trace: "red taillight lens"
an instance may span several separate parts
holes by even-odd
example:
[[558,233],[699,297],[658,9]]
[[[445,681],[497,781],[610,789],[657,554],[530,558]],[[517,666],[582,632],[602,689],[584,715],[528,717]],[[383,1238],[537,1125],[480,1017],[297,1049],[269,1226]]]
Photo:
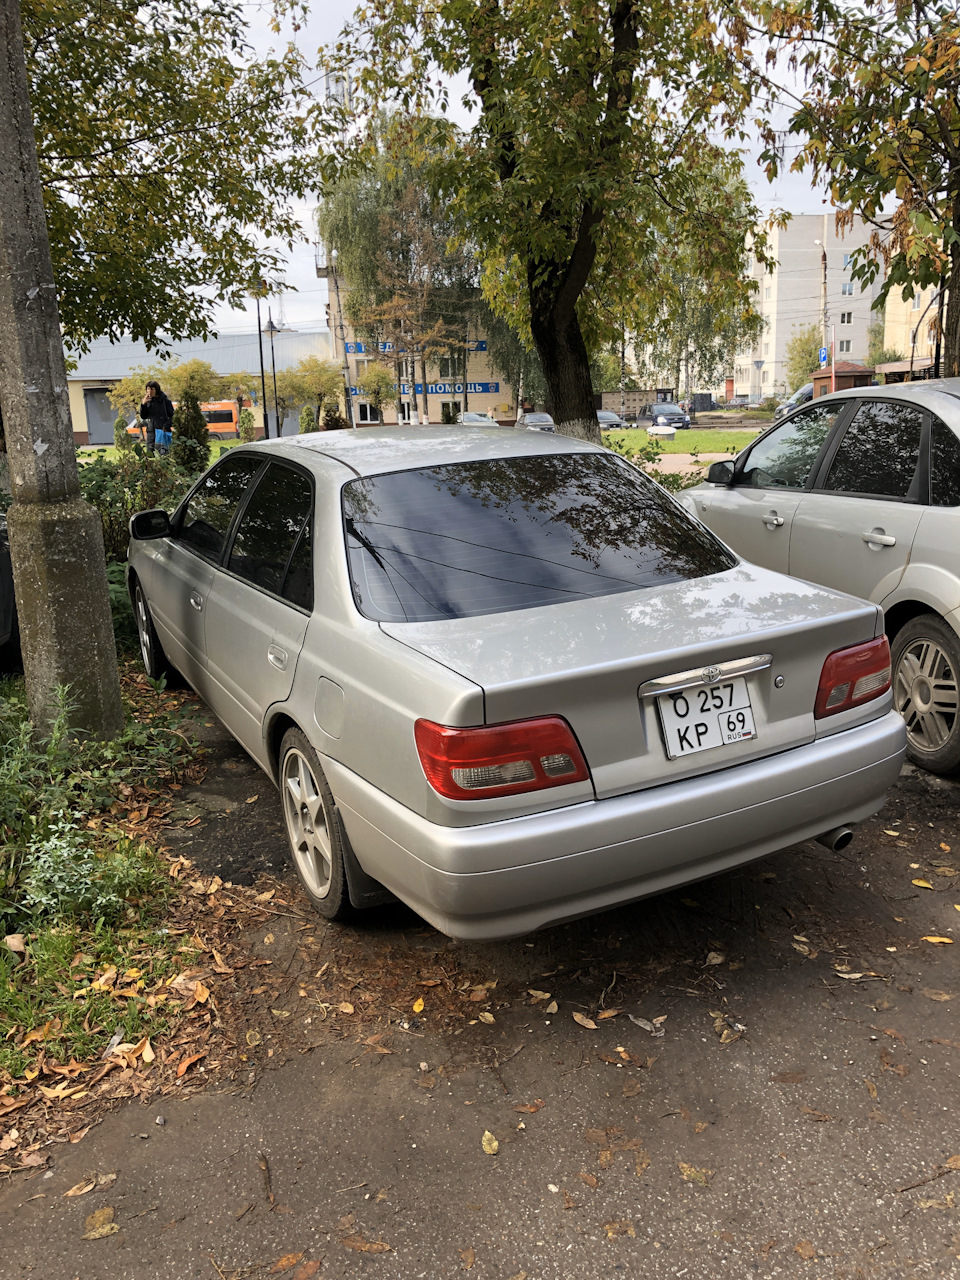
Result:
[[465,800],[489,798],[566,785],[589,778],[586,764],[569,725],[562,717],[550,716],[475,728],[452,728],[421,719],[415,723],[415,740],[425,774],[432,787],[446,798]]
[[888,690],[891,684],[891,668],[889,644],[885,635],[876,640],[836,651],[828,656],[822,670],[815,705],[815,718],[822,718],[850,709],[876,698]]

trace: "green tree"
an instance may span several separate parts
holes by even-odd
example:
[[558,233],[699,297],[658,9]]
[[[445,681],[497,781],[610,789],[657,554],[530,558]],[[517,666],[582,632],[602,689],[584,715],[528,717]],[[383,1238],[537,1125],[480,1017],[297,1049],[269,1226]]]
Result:
[[183,395],[174,413],[172,433],[171,457],[175,464],[190,472],[196,473],[204,469],[209,463],[210,445],[209,430],[195,394],[188,390]]
[[[699,163],[711,134],[737,132],[748,98],[740,68],[747,32],[739,12],[654,0],[642,6],[630,0],[571,0],[560,6],[544,0],[387,0],[360,11],[327,60],[334,70],[361,66],[356,83],[359,110],[381,109],[385,101],[422,114],[447,106],[448,78],[465,72],[469,88],[465,96],[475,122],[466,135],[448,123],[438,161],[427,173],[435,191],[444,193],[481,254],[483,290],[499,312],[513,318],[516,331],[536,348],[550,393],[551,408],[563,431],[599,441],[589,368],[589,351],[618,338],[620,314],[600,285],[618,281],[618,304],[632,308],[658,245],[679,221],[713,281],[741,276],[744,236],[754,227],[755,211],[738,221],[724,188],[703,199],[687,171]],[[755,240],[755,251],[764,254],[763,235]],[[363,145],[350,133],[347,148]]]
[[395,396],[396,385],[394,372],[378,362],[371,362],[358,380],[357,385],[359,391],[375,410],[381,424],[384,420],[383,413],[383,405]]
[[868,343],[867,364],[874,368],[878,365],[902,360],[906,358],[903,353],[894,348],[885,348],[883,344],[884,340],[884,323],[881,318],[868,325]]
[[[282,243],[303,237],[291,201],[315,188],[316,135],[308,108],[304,61],[294,46],[255,60],[246,39],[244,6],[233,1],[171,0],[140,6],[121,0],[25,0],[21,3],[30,92],[61,318],[67,343],[82,350],[94,336],[132,334],[156,349],[172,338],[207,334],[217,302],[241,305],[253,280],[279,278],[283,260]],[[294,5],[278,0],[273,9],[279,18]]]
[[218,400],[230,392],[230,380],[216,373],[211,364],[197,358],[167,366],[162,385],[171,399],[176,402],[183,400],[189,395],[201,403]]
[[[842,0],[778,0],[759,7],[756,14],[804,75],[805,93],[795,104],[787,131],[805,139],[790,168],[809,169],[814,178],[827,181],[841,227],[851,225],[857,214],[874,228],[868,245],[853,251],[852,276],[867,282],[885,276],[875,305],[879,310],[893,289],[910,299],[918,289],[945,287],[948,292],[943,340],[943,359],[946,376],[960,375],[960,35],[956,5],[945,0],[917,0],[910,4],[879,0],[849,6]],[[773,175],[784,167],[783,135],[768,126],[768,169]]]
[[238,432],[240,440],[245,443],[251,443],[255,438],[256,429],[254,416],[250,408],[244,408],[240,410],[238,421]]
[[113,431],[114,433],[114,446],[121,454],[132,450],[134,442],[133,437],[127,432],[127,420],[122,414],[115,419]]
[[313,406],[314,426],[311,430],[317,429],[323,409],[328,405],[338,405],[343,391],[343,377],[341,369],[332,361],[323,360],[317,356],[307,356],[287,372],[293,388],[292,392],[296,403]]
[[812,324],[796,329],[786,345],[784,367],[788,392],[793,392],[810,380],[811,376],[819,367],[819,352],[822,337],[820,325]]

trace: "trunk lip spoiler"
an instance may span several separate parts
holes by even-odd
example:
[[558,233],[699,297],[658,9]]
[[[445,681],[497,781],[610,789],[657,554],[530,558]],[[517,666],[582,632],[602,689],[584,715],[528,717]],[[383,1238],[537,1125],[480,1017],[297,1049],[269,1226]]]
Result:
[[639,698],[651,698],[697,685],[718,683],[721,679],[742,676],[760,671],[772,666],[772,654],[760,654],[688,670],[648,680],[639,686],[638,693]]

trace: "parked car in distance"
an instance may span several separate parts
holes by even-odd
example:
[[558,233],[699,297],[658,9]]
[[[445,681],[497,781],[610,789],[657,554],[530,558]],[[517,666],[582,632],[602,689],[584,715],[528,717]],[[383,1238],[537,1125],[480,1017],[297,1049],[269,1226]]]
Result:
[[[200,406],[201,412],[207,424],[211,439],[219,440],[234,439],[238,434],[239,413],[236,401],[203,402]],[[139,419],[135,418],[127,427],[127,433],[145,439],[145,432],[141,431]]]
[[461,412],[457,417],[457,424],[479,426],[496,427],[498,424],[489,414],[481,412]]
[[597,417],[601,430],[620,429],[625,429],[628,425],[619,415],[612,411],[604,410],[597,410]]
[[774,414],[774,421],[778,421],[813,398],[813,382],[808,382],[800,387],[776,407]]
[[439,929],[459,938],[504,938],[660,892],[816,836],[839,848],[851,838],[847,826],[878,810],[903,761],[904,724],[891,709],[888,647],[877,606],[744,563],[640,470],[606,449],[558,435],[450,428],[368,429],[293,437],[234,448],[199,479],[175,512],[147,511],[132,517],[128,577],[147,672],[177,668],[279,787],[292,856],[308,895],[323,915],[334,920],[394,894]]
[[894,703],[907,723],[908,756],[916,763],[935,772],[951,772],[960,766],[960,378],[848,390],[821,397],[770,428],[733,461],[713,464],[705,483],[680,494],[682,503],[731,547],[752,562],[870,600],[884,609],[886,633],[892,647]]
[[516,424],[518,428],[532,429],[556,434],[556,425],[550,414],[539,412],[524,412],[518,418]]
[[690,415],[673,402],[657,402],[645,406],[640,415],[640,422],[648,421],[657,426],[668,426],[678,429],[685,429],[690,427]]

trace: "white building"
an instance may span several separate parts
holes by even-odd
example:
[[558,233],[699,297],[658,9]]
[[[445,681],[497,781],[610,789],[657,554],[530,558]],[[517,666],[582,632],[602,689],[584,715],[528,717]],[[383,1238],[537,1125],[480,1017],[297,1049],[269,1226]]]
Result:
[[[739,351],[735,360],[733,394],[755,402],[770,396],[782,397],[788,389],[785,368],[787,344],[797,332],[811,325],[823,326],[825,310],[827,348],[835,332],[836,359],[867,363],[868,325],[881,317],[870,309],[883,281],[879,278],[861,291],[861,282],[851,279],[849,260],[854,249],[868,242],[870,229],[858,219],[842,237],[836,232],[834,211],[822,214],[793,216],[784,229],[774,229],[770,235],[771,254],[777,265],[771,270],[752,259],[751,274],[758,284],[755,305],[765,321],[765,330],[754,347]],[[826,284],[825,308],[823,287],[825,262]]]

